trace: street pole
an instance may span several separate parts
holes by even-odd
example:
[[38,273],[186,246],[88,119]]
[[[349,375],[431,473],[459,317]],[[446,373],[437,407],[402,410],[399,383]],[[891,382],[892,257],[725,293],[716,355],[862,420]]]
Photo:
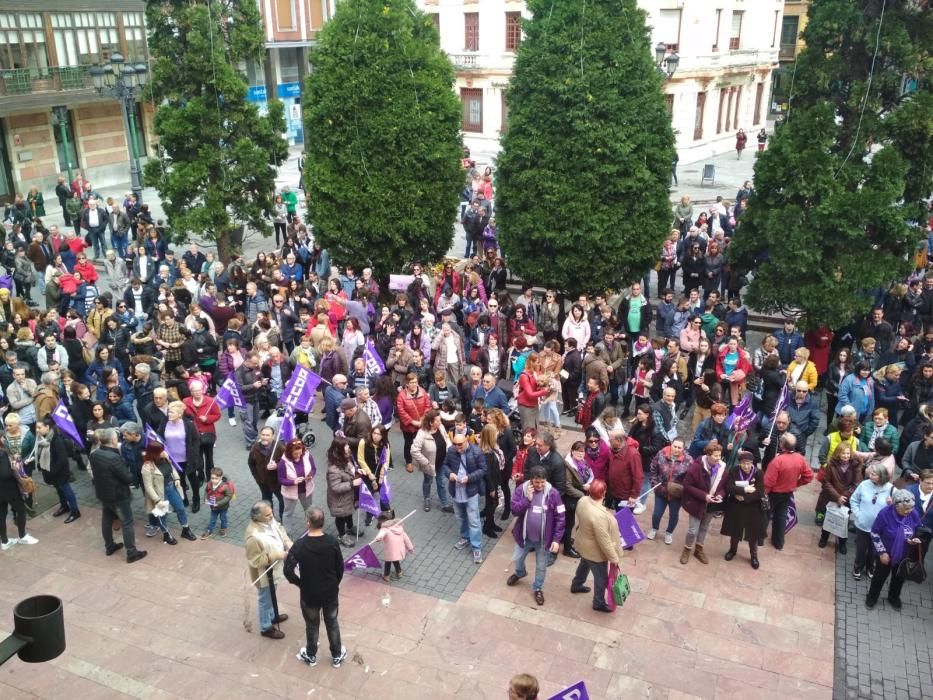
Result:
[[68,180],[69,186],[74,181],[73,168],[70,151],[70,145],[68,137],[66,121],[68,117],[68,111],[66,106],[54,106],[53,110],[58,121],[59,134],[62,142],[64,158],[68,175]]
[[138,175],[140,191],[137,195],[139,203],[142,202],[141,195],[143,172],[140,162],[139,155],[140,157],[139,139],[136,120],[136,100],[132,95],[128,98],[127,109],[127,113],[129,121],[131,150],[133,159]]
[[129,154],[129,166],[131,178],[131,190],[136,197],[138,204],[142,204],[142,188],[140,180],[139,164],[136,155],[135,130],[134,118],[132,115],[132,110],[130,106],[132,102],[132,95],[128,94],[121,94],[119,98],[125,128]]

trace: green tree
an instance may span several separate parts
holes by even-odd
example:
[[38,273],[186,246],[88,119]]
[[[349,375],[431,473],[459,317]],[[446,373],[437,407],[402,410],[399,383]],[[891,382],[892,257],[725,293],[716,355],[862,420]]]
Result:
[[[808,326],[825,324],[835,328],[869,309],[874,291],[906,276],[921,233],[918,225],[933,183],[933,102],[930,90],[933,15],[906,1],[817,0],[809,6],[809,20],[804,36],[807,46],[798,59],[788,117],[755,165],[755,189],[728,253],[731,261],[743,269],[756,269],[746,299],[755,309],[804,314]],[[921,80],[920,90],[908,93],[903,89],[908,76]]]
[[527,6],[533,16],[523,23],[524,38],[518,51],[508,91],[509,123],[498,161],[496,205],[501,244],[513,271],[526,280],[551,286],[568,293],[603,291],[639,279],[656,262],[671,221],[669,187],[674,138],[662,91],[662,79],[655,67],[644,13],[633,0],[589,0],[585,2],[553,2],[549,0],[529,0]]
[[454,73],[450,61],[440,49],[434,23],[409,0],[344,0],[320,33],[310,56],[313,70],[307,80],[304,101],[306,148],[305,184],[310,202],[309,215],[316,237],[337,263],[370,264],[381,277],[415,257],[429,261],[441,258],[450,249],[459,190],[462,186],[459,102],[452,91]]
[[268,102],[268,114],[261,115],[256,105],[247,100],[247,82],[236,66],[241,61],[261,61],[264,54],[262,24],[255,0],[148,0],[146,10],[150,50],[154,60],[147,95],[157,106],[153,125],[160,142],[160,157],[151,159],[145,169],[146,179],[158,190],[175,239],[184,241],[194,235],[216,241],[221,259],[227,259],[236,247],[236,232],[243,224],[268,236],[272,232],[267,219],[272,209],[276,167],[287,155],[287,145],[281,136],[285,129],[283,104],[275,100]]

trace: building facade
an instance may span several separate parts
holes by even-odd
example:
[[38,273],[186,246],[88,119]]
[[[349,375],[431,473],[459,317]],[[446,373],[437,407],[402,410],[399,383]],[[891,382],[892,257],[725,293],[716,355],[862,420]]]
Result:
[[802,33],[807,23],[807,14],[809,6],[809,0],[785,0],[784,14],[782,20],[779,48],[779,67],[773,72],[771,100],[771,112],[775,115],[780,115],[786,112],[790,90],[793,80],[796,58],[803,49],[805,44],[802,38]]
[[[25,193],[34,185],[47,193],[54,188],[58,175],[80,170],[93,184],[104,185],[128,181],[129,150],[119,101],[99,96],[92,86],[89,67],[108,62],[112,53],[119,52],[132,64],[148,62],[143,0],[44,0],[28,3],[0,0],[0,202],[10,201],[17,192]],[[136,104],[137,143],[142,157],[151,152],[152,110],[148,104]]]
[[[682,162],[694,161],[732,149],[737,129],[744,128],[754,142],[753,133],[764,125],[769,111],[771,73],[778,63],[784,0],[639,0],[652,28],[652,46],[663,42],[669,52],[676,52],[680,59],[677,71],[663,86],[676,133],[678,153]],[[524,3],[518,0],[418,0],[420,8],[434,17],[443,47],[456,67],[456,88],[463,104],[463,140],[478,159],[491,160],[498,151],[499,137],[507,127],[508,107],[504,92],[511,74],[516,50],[521,41],[521,18],[529,16]]]

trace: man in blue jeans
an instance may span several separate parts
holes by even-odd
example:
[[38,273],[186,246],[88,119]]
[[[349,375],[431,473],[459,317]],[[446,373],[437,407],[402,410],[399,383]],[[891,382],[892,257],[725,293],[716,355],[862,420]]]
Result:
[[456,550],[463,550],[469,543],[473,552],[474,563],[478,564],[482,562],[482,537],[479,500],[486,474],[486,457],[477,446],[469,443],[464,435],[454,435],[453,445],[449,448],[442,467],[444,479],[448,481],[448,489],[460,526],[460,538],[454,546]]
[[515,572],[507,579],[507,586],[513,586],[526,575],[525,560],[530,551],[535,551],[535,575],[532,587],[535,600],[539,606],[544,604],[543,587],[547,569],[548,553],[556,554],[563,536],[565,527],[565,508],[559,490],[547,482],[547,472],[543,466],[535,466],[529,470],[529,480],[516,490],[511,499],[511,511],[516,519],[513,528],[513,536],[516,542],[513,557]]

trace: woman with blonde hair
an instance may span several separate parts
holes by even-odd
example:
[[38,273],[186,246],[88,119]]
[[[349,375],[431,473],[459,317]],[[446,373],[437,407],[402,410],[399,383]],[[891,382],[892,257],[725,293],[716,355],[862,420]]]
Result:
[[495,524],[495,511],[498,504],[498,491],[500,484],[500,476],[506,458],[498,444],[498,429],[494,423],[487,423],[479,434],[479,446],[486,459],[487,469],[485,481],[486,489],[484,494],[485,502],[483,513],[483,534],[492,539],[497,538],[502,529]]
[[776,336],[768,334],[764,337],[759,348],[756,348],[753,359],[753,365],[756,370],[761,370],[766,358],[771,355],[778,355],[777,347],[778,343]]
[[806,347],[802,347],[795,350],[794,360],[788,365],[787,372],[787,382],[792,385],[796,385],[797,381],[803,381],[807,383],[811,392],[816,391],[819,379],[815,364],[810,359],[810,352]]

